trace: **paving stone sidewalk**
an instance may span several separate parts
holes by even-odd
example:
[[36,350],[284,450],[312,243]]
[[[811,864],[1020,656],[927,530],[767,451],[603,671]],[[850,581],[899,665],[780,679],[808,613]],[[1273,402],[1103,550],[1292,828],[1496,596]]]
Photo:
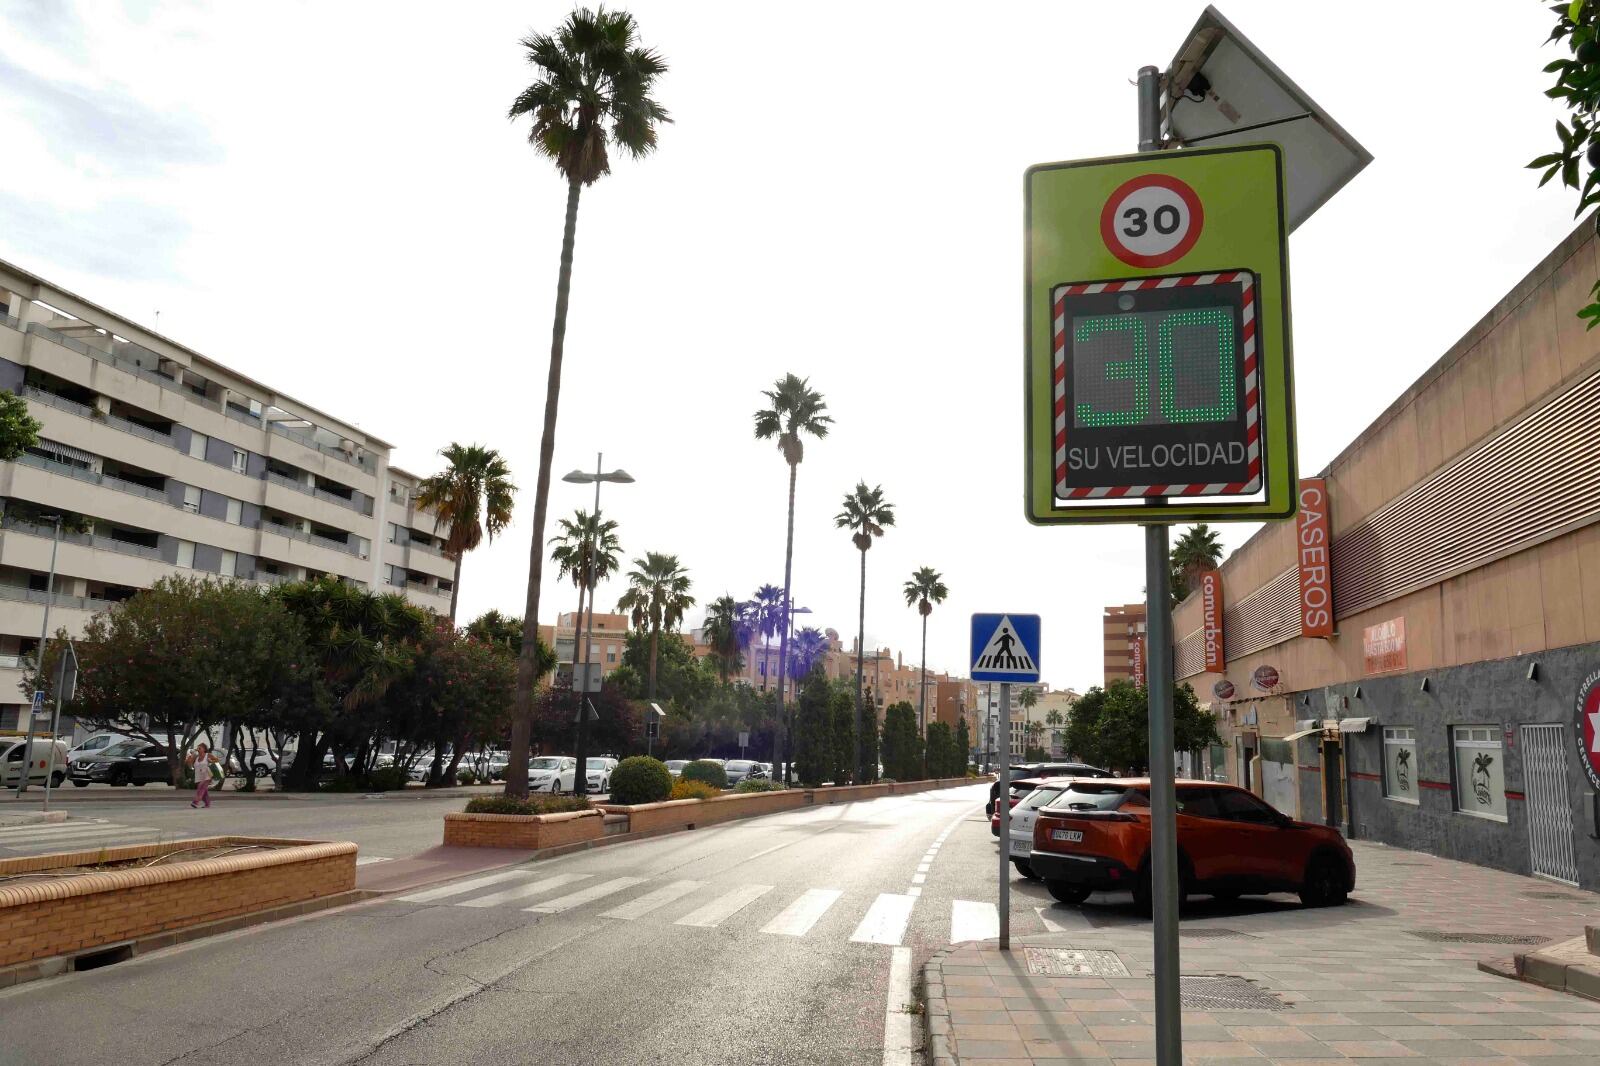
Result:
[[[1181,973],[1197,977],[1231,975],[1249,982],[1239,988],[1270,993],[1256,1009],[1186,1009],[1183,1015],[1184,1061],[1189,1066],[1239,1066],[1406,1063],[1600,1065],[1600,1003],[1478,971],[1477,962],[1528,948],[1506,938],[1561,940],[1582,934],[1585,923],[1600,923],[1600,896],[1562,885],[1357,841],[1357,894],[1346,907],[1311,911],[1285,895],[1226,904],[1200,898],[1186,910],[1181,926]],[[929,1066],[1037,1063],[1127,1066],[1154,1062],[1152,954],[1149,923],[1136,919],[1126,896],[1095,896],[1083,908],[1055,904],[1041,887],[1017,880],[1013,885],[1013,915],[1035,909],[1065,931],[1013,938],[1011,952],[1001,953],[994,942],[957,945],[931,958],[925,967]],[[1052,957],[1029,947],[1114,952],[1116,958],[1068,956],[1058,963],[1120,962],[1128,975],[1049,976],[1033,972]],[[1466,934],[1472,939],[1441,939],[1439,934]]]

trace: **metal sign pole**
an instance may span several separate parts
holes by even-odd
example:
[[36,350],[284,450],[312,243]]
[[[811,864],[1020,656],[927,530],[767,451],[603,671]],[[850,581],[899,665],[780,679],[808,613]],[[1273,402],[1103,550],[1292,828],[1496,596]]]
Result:
[[[1163,523],[1145,526],[1147,616],[1146,665],[1149,742],[1148,751],[1152,834],[1150,866],[1153,925],[1156,1059],[1159,1066],[1182,1066],[1176,813],[1173,753],[1173,705],[1168,527]],[[1138,73],[1139,152],[1152,152],[1160,150],[1160,70],[1146,65]]]
[[[28,712],[28,723],[23,762],[20,769],[17,793],[19,797],[26,791],[31,765],[36,716],[42,709],[42,701],[46,652],[49,638],[49,622],[51,606],[55,596],[54,590],[58,548],[63,517],[59,514],[54,517],[51,559],[46,585],[41,633],[36,660],[37,668],[34,697]],[[49,741],[53,764],[53,734]]]
[[[1010,951],[1010,884],[1009,867],[1010,837],[1009,792],[1010,778],[1009,757],[1000,759],[999,786],[996,802],[999,818],[999,885],[998,900],[999,922],[999,948],[1003,951]],[[1000,686],[1000,711],[1003,721],[1009,722],[1010,710],[1010,684],[1002,682]]]

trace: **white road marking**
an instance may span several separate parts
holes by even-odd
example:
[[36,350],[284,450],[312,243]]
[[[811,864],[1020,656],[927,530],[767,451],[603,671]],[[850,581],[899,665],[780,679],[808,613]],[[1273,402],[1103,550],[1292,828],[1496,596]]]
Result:
[[560,913],[597,900],[644,882],[647,878],[635,877],[618,877],[589,887],[545,903],[524,910],[535,913]]
[[995,903],[960,900],[953,900],[951,913],[950,944],[999,938],[999,917],[997,907]]
[[613,909],[602,913],[602,917],[629,920],[635,919],[669,904],[704,886],[705,882],[690,880],[680,880],[666,885],[659,889]]
[[911,1066],[914,1052],[912,1018],[907,1009],[912,1002],[911,987],[911,948],[896,945],[892,950],[884,1028],[882,1066]]
[[360,866],[392,861],[391,857],[371,856],[366,856],[358,855],[355,865]]
[[1067,927],[1053,920],[1048,916],[1044,907],[1036,907],[1035,910],[1044,925],[1047,932],[1055,933],[1067,931]]
[[912,880],[912,885],[916,886],[924,884],[926,880],[926,873],[920,872],[915,874]]
[[765,933],[801,937],[806,935],[815,924],[842,895],[842,891],[834,889],[809,889],[761,930]]
[[458,902],[456,906],[472,908],[487,908],[523,900],[529,897],[551,891],[559,887],[579,881],[588,879],[589,875],[562,874],[506,889],[486,896]]
[[882,893],[875,900],[851,937],[852,942],[899,945],[903,938],[916,898],[910,895]]
[[763,895],[772,890],[773,885],[747,884],[739,887],[677,921],[677,925],[713,928],[729,917],[748,906]]
[[446,898],[505,881],[531,877],[532,873],[524,871],[506,871],[419,892],[399,898],[398,902],[424,903]]
[[0,847],[9,847],[51,843],[58,840],[65,841],[83,837],[114,835],[118,834],[133,835],[160,832],[156,829],[105,823],[53,826],[46,828],[10,829],[0,830]]

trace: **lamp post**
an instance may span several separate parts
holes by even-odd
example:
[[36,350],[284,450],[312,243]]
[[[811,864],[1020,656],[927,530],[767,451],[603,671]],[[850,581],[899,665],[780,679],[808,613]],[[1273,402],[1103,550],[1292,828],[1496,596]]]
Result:
[[[19,798],[26,789],[31,763],[35,717],[43,710],[45,655],[48,641],[50,609],[55,595],[54,590],[58,548],[62,524],[62,514],[50,516],[53,520],[52,552],[45,593],[43,618],[37,656],[37,675],[35,681],[35,688],[28,712],[27,738],[25,744],[23,761],[19,771],[17,794]],[[53,732],[47,742],[50,753],[45,776],[47,785],[52,771],[55,755]]]
[[575,755],[577,766],[574,777],[574,793],[581,796],[587,793],[586,737],[587,727],[586,696],[590,689],[589,673],[592,643],[595,566],[600,520],[600,487],[603,482],[632,483],[635,479],[622,469],[602,473],[603,453],[598,453],[594,474],[575,469],[562,477],[563,482],[582,484],[593,483],[595,487],[593,529],[585,555],[583,580],[589,594],[589,624],[585,632],[581,597],[578,623],[574,636],[574,654],[575,660],[579,638],[584,639],[582,681],[574,669],[574,687],[577,692],[577,737]]

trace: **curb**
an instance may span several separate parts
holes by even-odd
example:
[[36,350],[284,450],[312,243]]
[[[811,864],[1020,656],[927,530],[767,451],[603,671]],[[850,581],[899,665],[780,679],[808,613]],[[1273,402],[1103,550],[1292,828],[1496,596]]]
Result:
[[944,948],[932,954],[922,967],[924,1002],[924,1058],[927,1066],[957,1066],[958,1061],[954,1047],[942,968],[942,962],[951,949]]
[[12,827],[36,824],[58,823],[68,820],[68,814],[64,811],[55,811],[45,812],[34,812],[0,813],[0,828]]
[[[270,790],[249,792],[230,790],[212,792],[215,798],[226,800],[335,802],[342,800],[378,800],[465,799],[483,795],[498,795],[503,790],[498,786],[484,788],[465,787],[431,790],[411,789],[374,793],[352,792],[281,792]],[[70,791],[52,790],[52,803],[147,802],[174,802],[192,799],[192,790],[160,786],[154,791],[136,788],[105,790],[74,789]],[[0,801],[1,812],[5,801]]]

